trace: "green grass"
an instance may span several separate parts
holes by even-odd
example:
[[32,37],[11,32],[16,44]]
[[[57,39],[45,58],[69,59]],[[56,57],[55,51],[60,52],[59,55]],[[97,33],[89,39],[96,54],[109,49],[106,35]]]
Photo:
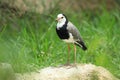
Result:
[[[63,64],[65,64],[67,60],[67,45],[59,39],[55,31],[56,25],[56,23],[54,19],[56,18],[56,13],[48,16],[46,15],[29,13],[27,14],[26,14],[22,17],[15,17],[11,19],[13,20],[7,19],[6,23],[2,23],[2,29],[0,33],[0,62],[10,63],[13,67],[16,73],[17,72],[23,72],[30,71],[49,66],[55,66]],[[86,44],[88,48],[88,50],[84,52],[83,50],[78,47],[77,48],[77,62],[80,63],[90,63],[107,68],[109,71],[119,78],[120,78],[120,46],[119,48],[120,42],[120,12],[116,10],[117,11],[106,12],[108,11],[103,10],[102,14],[96,14],[97,16],[92,17],[91,13],[70,13],[72,14],[66,13],[71,21],[76,25],[80,32],[82,36],[82,37]],[[73,47],[71,44],[71,49],[70,58],[72,64],[74,61],[74,54]],[[21,29],[19,31],[18,27],[19,28]],[[3,19],[1,16],[0,18]]]

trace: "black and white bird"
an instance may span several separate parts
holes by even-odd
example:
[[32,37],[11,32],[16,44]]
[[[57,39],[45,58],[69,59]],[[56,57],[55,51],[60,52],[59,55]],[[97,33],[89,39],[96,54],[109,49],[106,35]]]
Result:
[[68,21],[67,17],[63,14],[58,14],[57,17],[57,19],[56,19],[58,23],[57,24],[56,30],[57,34],[61,40],[66,41],[64,42],[68,43],[68,59],[67,63],[69,64],[70,52],[70,48],[69,43],[73,43],[74,45],[74,63],[76,63],[76,45],[80,47],[84,50],[87,50],[87,48],[83,41],[81,37],[78,29],[69,21]]

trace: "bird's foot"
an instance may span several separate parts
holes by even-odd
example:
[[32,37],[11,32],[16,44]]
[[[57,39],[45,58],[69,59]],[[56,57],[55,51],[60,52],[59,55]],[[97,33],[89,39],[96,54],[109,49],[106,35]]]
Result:
[[63,65],[65,66],[70,66],[71,64],[70,63],[66,63],[66,64]]
[[72,64],[68,63],[67,63],[62,66],[66,67],[68,69],[75,67],[77,68],[77,63]]
[[66,67],[68,69],[75,67],[77,68],[77,63],[76,62],[72,64],[71,65],[68,61],[67,63],[59,66],[60,67]]

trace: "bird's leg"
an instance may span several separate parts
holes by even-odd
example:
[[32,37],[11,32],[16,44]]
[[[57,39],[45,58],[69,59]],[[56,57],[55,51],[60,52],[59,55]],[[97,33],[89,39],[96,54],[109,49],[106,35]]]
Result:
[[68,58],[67,63],[69,66],[70,62],[70,46],[68,42]]
[[76,45],[74,45],[74,64],[76,64]]

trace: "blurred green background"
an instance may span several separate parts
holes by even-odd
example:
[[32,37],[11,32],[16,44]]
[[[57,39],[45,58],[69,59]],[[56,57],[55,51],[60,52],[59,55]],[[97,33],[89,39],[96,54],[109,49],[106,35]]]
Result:
[[[57,22],[55,22],[55,17],[56,19],[57,14],[62,13],[66,14],[66,15],[71,22],[76,25],[76,26],[79,30],[88,48],[88,50],[84,52],[83,50],[78,47],[77,48],[77,62],[80,63],[90,63],[94,64],[98,66],[102,66],[107,69],[113,74],[117,77],[120,78],[120,1],[118,0],[63,0],[0,0],[0,63],[7,63],[11,64],[15,72],[20,73],[31,71],[45,67],[50,66],[56,66],[58,65],[65,64],[67,60],[67,45],[59,39],[57,35],[55,30]],[[75,62],[74,61],[74,53],[72,49],[70,56],[71,63]],[[73,47],[71,44],[71,48]]]

